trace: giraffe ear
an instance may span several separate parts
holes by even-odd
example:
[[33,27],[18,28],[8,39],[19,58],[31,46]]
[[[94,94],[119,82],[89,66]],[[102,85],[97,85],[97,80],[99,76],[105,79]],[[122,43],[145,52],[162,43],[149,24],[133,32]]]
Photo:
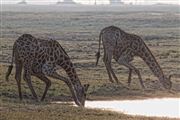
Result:
[[84,84],[84,90],[86,93],[89,87],[89,84]]

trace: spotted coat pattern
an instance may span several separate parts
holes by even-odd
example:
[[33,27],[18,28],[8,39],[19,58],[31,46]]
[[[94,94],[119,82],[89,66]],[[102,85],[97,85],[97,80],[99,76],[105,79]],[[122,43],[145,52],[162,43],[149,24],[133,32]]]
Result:
[[144,88],[144,85],[141,76],[140,71],[134,66],[130,63],[133,60],[134,56],[138,56],[142,58],[149,67],[154,74],[154,75],[158,77],[160,81],[163,85],[165,88],[170,89],[172,84],[169,78],[165,76],[160,66],[151,52],[147,46],[141,38],[142,37],[136,36],[138,35],[128,33],[115,26],[110,26],[101,30],[99,37],[99,49],[97,55],[96,53],[97,59],[96,66],[98,63],[98,62],[100,55],[100,48],[101,40],[103,45],[104,51],[104,56],[103,60],[105,64],[109,78],[110,81],[113,82],[112,75],[113,77],[117,83],[119,83],[118,79],[113,71],[112,67],[111,66],[111,62],[112,58],[114,58],[116,62],[127,67],[129,70],[128,85],[130,85],[131,81],[131,77],[132,71],[135,71],[136,75],[137,74],[142,87]]
[[[86,92],[88,88],[89,84],[85,84],[83,87],[76,73],[76,71],[73,64],[70,59],[68,55],[58,42],[54,40],[48,40],[37,38],[29,34],[24,34],[18,38],[15,42],[13,48],[13,56],[12,65],[14,60],[15,61],[16,67],[16,76],[15,76],[18,86],[20,99],[22,99],[21,87],[20,85],[22,68],[24,68],[24,79],[27,83],[33,95],[36,100],[38,99],[31,82],[31,75],[38,77],[38,78],[46,83],[46,87],[43,95],[41,99],[43,101],[45,97],[48,89],[51,85],[51,81],[45,76],[47,76],[61,80],[65,82],[68,86],[77,105],[83,106],[86,98]],[[56,71],[61,68],[65,70],[69,78],[69,79],[58,74]]]

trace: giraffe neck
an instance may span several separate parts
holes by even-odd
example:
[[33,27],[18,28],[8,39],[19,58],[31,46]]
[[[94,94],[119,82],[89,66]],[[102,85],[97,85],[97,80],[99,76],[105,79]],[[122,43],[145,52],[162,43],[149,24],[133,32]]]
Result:
[[160,66],[153,55],[149,49],[145,44],[146,43],[143,43],[141,49],[138,54],[139,54],[139,55],[145,62],[149,67],[156,77],[158,77],[161,82],[163,82],[164,78],[164,75],[162,70]]
[[59,63],[61,67],[65,70],[67,74],[70,79],[70,80],[72,83],[77,93],[79,89],[82,88],[81,82],[80,81],[78,77],[75,69],[72,63],[68,57],[63,58],[66,60],[64,62],[60,61],[60,63]]
[[60,65],[66,72],[71,82],[69,83],[68,81],[68,84],[71,84],[69,88],[70,88],[73,98],[77,105],[81,105],[82,104],[81,101],[81,95],[83,87],[81,84],[81,83],[77,75],[74,67],[72,63],[69,58],[70,57],[65,56],[65,58],[58,61],[58,65]]
[[81,83],[78,77],[74,67],[72,66],[68,66],[65,70],[68,75],[68,76],[70,79],[76,90],[77,89],[79,88],[77,87],[82,87]]

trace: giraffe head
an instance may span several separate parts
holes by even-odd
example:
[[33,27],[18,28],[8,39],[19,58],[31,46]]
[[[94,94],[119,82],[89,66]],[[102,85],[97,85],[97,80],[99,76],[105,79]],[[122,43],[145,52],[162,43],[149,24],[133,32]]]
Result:
[[85,84],[82,86],[78,88],[80,89],[76,90],[78,101],[79,99],[80,105],[78,104],[76,105],[80,106],[84,106],[85,105],[86,95],[89,85],[90,84]]
[[171,79],[171,75],[168,77],[164,76],[161,80],[160,78],[160,81],[166,90],[167,89],[171,89],[172,85],[172,83],[170,79]]

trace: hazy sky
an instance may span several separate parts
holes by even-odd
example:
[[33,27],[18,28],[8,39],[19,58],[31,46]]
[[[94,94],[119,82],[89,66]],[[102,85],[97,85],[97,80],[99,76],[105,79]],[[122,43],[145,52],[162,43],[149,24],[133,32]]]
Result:
[[[121,0],[126,3],[130,3],[145,4],[160,3],[165,3],[176,4],[180,4],[180,0]],[[58,0],[25,0],[30,4],[53,4],[57,2]],[[94,4],[95,0],[72,0],[75,2],[85,4]],[[0,0],[1,4],[7,4],[11,3],[9,4],[13,3],[11,4],[15,3],[14,4],[21,1],[22,0]],[[96,0],[97,2],[97,4],[108,4],[109,2],[109,0]],[[61,1],[62,1],[64,0],[59,0]]]

